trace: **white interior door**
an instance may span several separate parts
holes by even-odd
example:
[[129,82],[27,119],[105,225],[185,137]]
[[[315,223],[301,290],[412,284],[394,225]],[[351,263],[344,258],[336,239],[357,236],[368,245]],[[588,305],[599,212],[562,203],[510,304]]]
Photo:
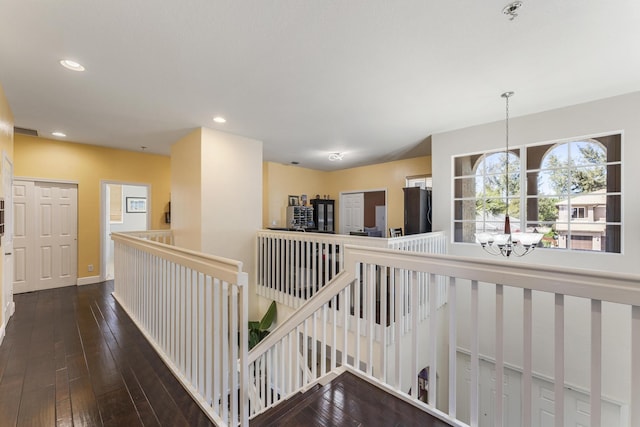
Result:
[[340,220],[342,234],[348,234],[352,231],[364,231],[364,193],[350,193],[348,194],[342,194],[341,197],[342,214]]
[[25,292],[72,285],[77,283],[77,184],[23,181],[14,181],[14,190],[15,231],[14,238],[15,266],[14,292]]

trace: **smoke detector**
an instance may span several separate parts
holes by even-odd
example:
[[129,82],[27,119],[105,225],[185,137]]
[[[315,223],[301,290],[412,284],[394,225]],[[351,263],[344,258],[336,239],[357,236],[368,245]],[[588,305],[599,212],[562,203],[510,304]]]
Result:
[[516,13],[518,9],[522,7],[523,3],[520,1],[515,1],[511,3],[510,3],[503,8],[502,12],[509,17],[509,20],[513,20],[519,15]]

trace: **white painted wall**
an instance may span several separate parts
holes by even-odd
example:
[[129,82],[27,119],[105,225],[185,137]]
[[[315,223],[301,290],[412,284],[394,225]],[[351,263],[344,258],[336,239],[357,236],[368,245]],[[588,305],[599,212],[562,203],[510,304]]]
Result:
[[257,309],[255,282],[256,234],[262,225],[262,141],[255,140],[210,129],[202,128],[201,162],[202,192],[201,198],[202,232],[202,251],[242,261],[244,271],[248,273],[250,286],[250,313],[255,313]]
[[[509,105],[513,117],[510,121],[510,146],[514,147],[532,143],[547,142],[577,137],[622,131],[622,156],[623,160],[622,175],[623,182],[622,211],[623,229],[622,254],[611,254],[540,250],[517,261],[528,263],[564,266],[640,274],[640,266],[637,262],[640,257],[640,223],[637,219],[640,214],[640,197],[624,190],[632,189],[640,179],[640,171],[635,164],[640,157],[640,121],[637,116],[640,109],[640,92],[634,93],[517,118],[518,111],[517,96]],[[434,196],[433,207],[434,230],[445,230],[451,238],[453,209],[452,178],[452,156],[463,154],[504,148],[504,120],[454,131],[433,135],[432,140]],[[449,253],[467,256],[493,258],[478,249],[475,244],[450,243]],[[495,102],[500,105],[500,99]]]
[[212,129],[201,128],[192,132],[172,146],[172,184],[171,191],[172,227],[176,245],[243,262],[243,270],[249,274],[250,318],[257,312],[258,298],[255,298],[255,276],[256,232],[261,229],[262,217],[262,142]]
[[[123,223],[111,223],[110,226],[112,232],[134,231],[140,231],[147,230],[149,207],[150,209],[150,201],[148,198],[148,186],[126,185],[122,185],[123,203]],[[147,213],[126,213],[126,197],[138,197],[147,198]]]
[[[637,116],[640,109],[640,92],[625,95],[527,116],[513,118],[510,122],[510,146],[516,146],[605,133],[622,132],[623,183],[622,210],[623,229],[622,254],[614,254],[539,250],[523,258],[503,259],[505,263],[519,262],[555,266],[561,269],[565,266],[615,272],[640,274],[640,242],[640,198],[631,191],[640,180],[640,171],[635,164],[640,156],[640,121]],[[504,144],[504,122],[500,121],[436,135],[432,137],[433,169],[434,199],[434,230],[445,230],[451,240],[452,232],[452,156],[501,148]],[[620,401],[628,401],[630,353],[630,311],[627,307],[603,304],[603,394]],[[567,382],[587,388],[589,380],[589,311],[587,302],[568,298],[565,308],[565,340]],[[551,296],[534,296],[534,371],[548,376],[553,373],[553,305]],[[521,338],[522,334],[522,292],[506,290],[505,295],[505,361],[518,367],[522,366]],[[494,327],[494,297],[490,290],[482,290],[481,295],[481,353],[493,359]],[[469,303],[468,292],[458,287],[458,303],[459,345],[468,349],[469,321],[466,317]],[[492,258],[476,245],[450,242],[449,253],[464,256]],[[516,100],[511,103],[511,112],[516,117],[518,113]]]

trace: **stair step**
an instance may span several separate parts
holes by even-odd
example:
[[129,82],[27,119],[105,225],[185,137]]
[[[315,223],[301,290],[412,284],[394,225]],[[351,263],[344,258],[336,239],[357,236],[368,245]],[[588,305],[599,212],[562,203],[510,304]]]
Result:
[[304,407],[304,401],[311,399],[323,388],[320,384],[315,384],[315,385],[303,393],[301,392],[297,393],[285,401],[278,404],[274,407],[259,415],[252,419],[250,422],[251,427],[256,427],[272,425],[273,423],[296,409]]

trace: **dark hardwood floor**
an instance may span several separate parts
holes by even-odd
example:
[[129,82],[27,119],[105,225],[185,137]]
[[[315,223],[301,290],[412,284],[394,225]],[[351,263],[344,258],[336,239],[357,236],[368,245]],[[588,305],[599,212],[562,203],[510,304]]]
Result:
[[267,412],[259,415],[249,422],[251,427],[274,426],[300,427],[305,426],[324,426],[347,427],[383,426],[448,427],[448,424],[393,396],[364,380],[346,371],[326,385],[322,386],[317,385],[303,394],[298,394]]
[[14,296],[16,312],[9,322],[4,340],[0,348],[0,426],[138,426],[142,425],[185,426],[213,425],[182,387],[111,295],[113,282],[99,284],[42,291]]

